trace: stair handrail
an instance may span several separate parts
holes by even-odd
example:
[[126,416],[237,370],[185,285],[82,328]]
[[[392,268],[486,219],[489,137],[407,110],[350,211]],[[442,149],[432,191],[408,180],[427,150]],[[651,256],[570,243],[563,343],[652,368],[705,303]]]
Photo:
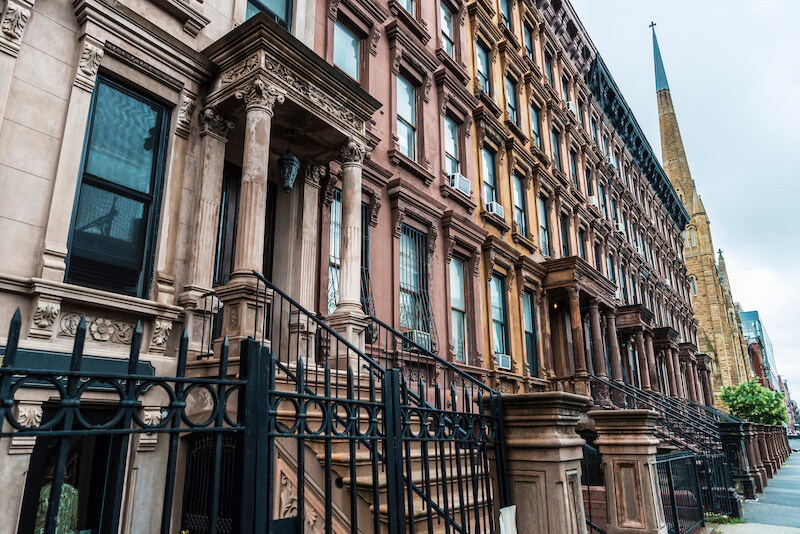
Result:
[[742,419],[723,412],[715,408],[686,399],[682,399],[689,404],[701,410],[713,419],[717,419],[717,422],[724,422],[737,423],[744,422]]

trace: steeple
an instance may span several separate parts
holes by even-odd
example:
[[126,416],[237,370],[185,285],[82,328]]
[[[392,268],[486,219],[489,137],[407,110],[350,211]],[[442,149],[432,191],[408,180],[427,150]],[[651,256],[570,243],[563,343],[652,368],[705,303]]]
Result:
[[682,198],[689,215],[693,216],[694,183],[692,179],[668,85],[665,71],[654,29],[655,23],[651,23],[651,28],[653,32],[655,75],[662,149],[662,163],[665,171],[675,189]]
[[728,275],[725,262],[721,248],[718,251],[718,269],[720,281],[722,285],[728,292],[730,294],[731,290],[729,282]]
[[650,26],[652,30],[653,43],[656,86],[656,92],[660,91],[664,89],[669,89],[666,75],[655,32],[655,27],[656,23],[651,22]]

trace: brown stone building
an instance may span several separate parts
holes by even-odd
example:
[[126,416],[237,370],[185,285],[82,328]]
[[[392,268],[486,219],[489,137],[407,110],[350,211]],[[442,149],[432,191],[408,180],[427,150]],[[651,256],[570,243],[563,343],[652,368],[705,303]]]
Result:
[[735,385],[748,380],[753,375],[739,316],[736,310],[721,250],[717,261],[710,226],[710,220],[690,172],[657,41],[653,30],[656,84],[664,168],[690,216],[690,220],[683,234],[685,245],[685,262],[690,281],[692,305],[698,324],[698,350],[710,357],[715,395],[719,395],[723,385]]

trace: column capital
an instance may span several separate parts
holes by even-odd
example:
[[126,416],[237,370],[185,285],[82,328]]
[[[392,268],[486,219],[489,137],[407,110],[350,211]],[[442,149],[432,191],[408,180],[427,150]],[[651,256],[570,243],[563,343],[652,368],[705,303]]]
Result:
[[579,300],[579,289],[576,287],[568,287],[567,290],[568,295],[571,300]]
[[258,77],[247,86],[235,93],[237,99],[244,100],[247,111],[254,109],[261,109],[273,115],[275,104],[282,104],[285,100],[285,95],[282,91],[275,87],[270,85],[267,81],[262,78]]
[[227,132],[234,127],[235,123],[222,115],[212,107],[206,107],[200,115],[201,137],[207,135],[211,135],[226,143]]
[[304,177],[304,181],[306,185],[319,189],[321,185],[321,179],[325,176],[327,169],[321,165],[309,164],[305,166]]
[[592,309],[598,309],[599,307],[599,300],[595,297],[591,297],[589,300],[589,307]]
[[359,165],[363,165],[365,159],[369,159],[371,156],[371,151],[365,146],[355,139],[351,138],[339,149],[338,158],[343,165],[352,164]]
[[606,317],[615,319],[617,314],[617,309],[612,307],[607,309],[605,313]]

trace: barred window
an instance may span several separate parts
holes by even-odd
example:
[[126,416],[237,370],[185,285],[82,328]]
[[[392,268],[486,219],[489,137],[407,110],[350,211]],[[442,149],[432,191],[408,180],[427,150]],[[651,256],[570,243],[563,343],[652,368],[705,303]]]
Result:
[[[334,313],[338,305],[339,298],[341,260],[342,191],[335,188],[331,204],[329,260],[328,277],[328,295],[327,310],[328,314]],[[362,202],[361,210],[362,220],[361,228],[362,232],[361,279],[361,297],[362,307],[365,313],[370,315],[372,311],[370,298],[371,288],[369,273],[369,205]]]
[[430,300],[428,282],[427,241],[426,234],[404,223],[400,239],[400,326],[405,329],[431,333],[432,312]]

